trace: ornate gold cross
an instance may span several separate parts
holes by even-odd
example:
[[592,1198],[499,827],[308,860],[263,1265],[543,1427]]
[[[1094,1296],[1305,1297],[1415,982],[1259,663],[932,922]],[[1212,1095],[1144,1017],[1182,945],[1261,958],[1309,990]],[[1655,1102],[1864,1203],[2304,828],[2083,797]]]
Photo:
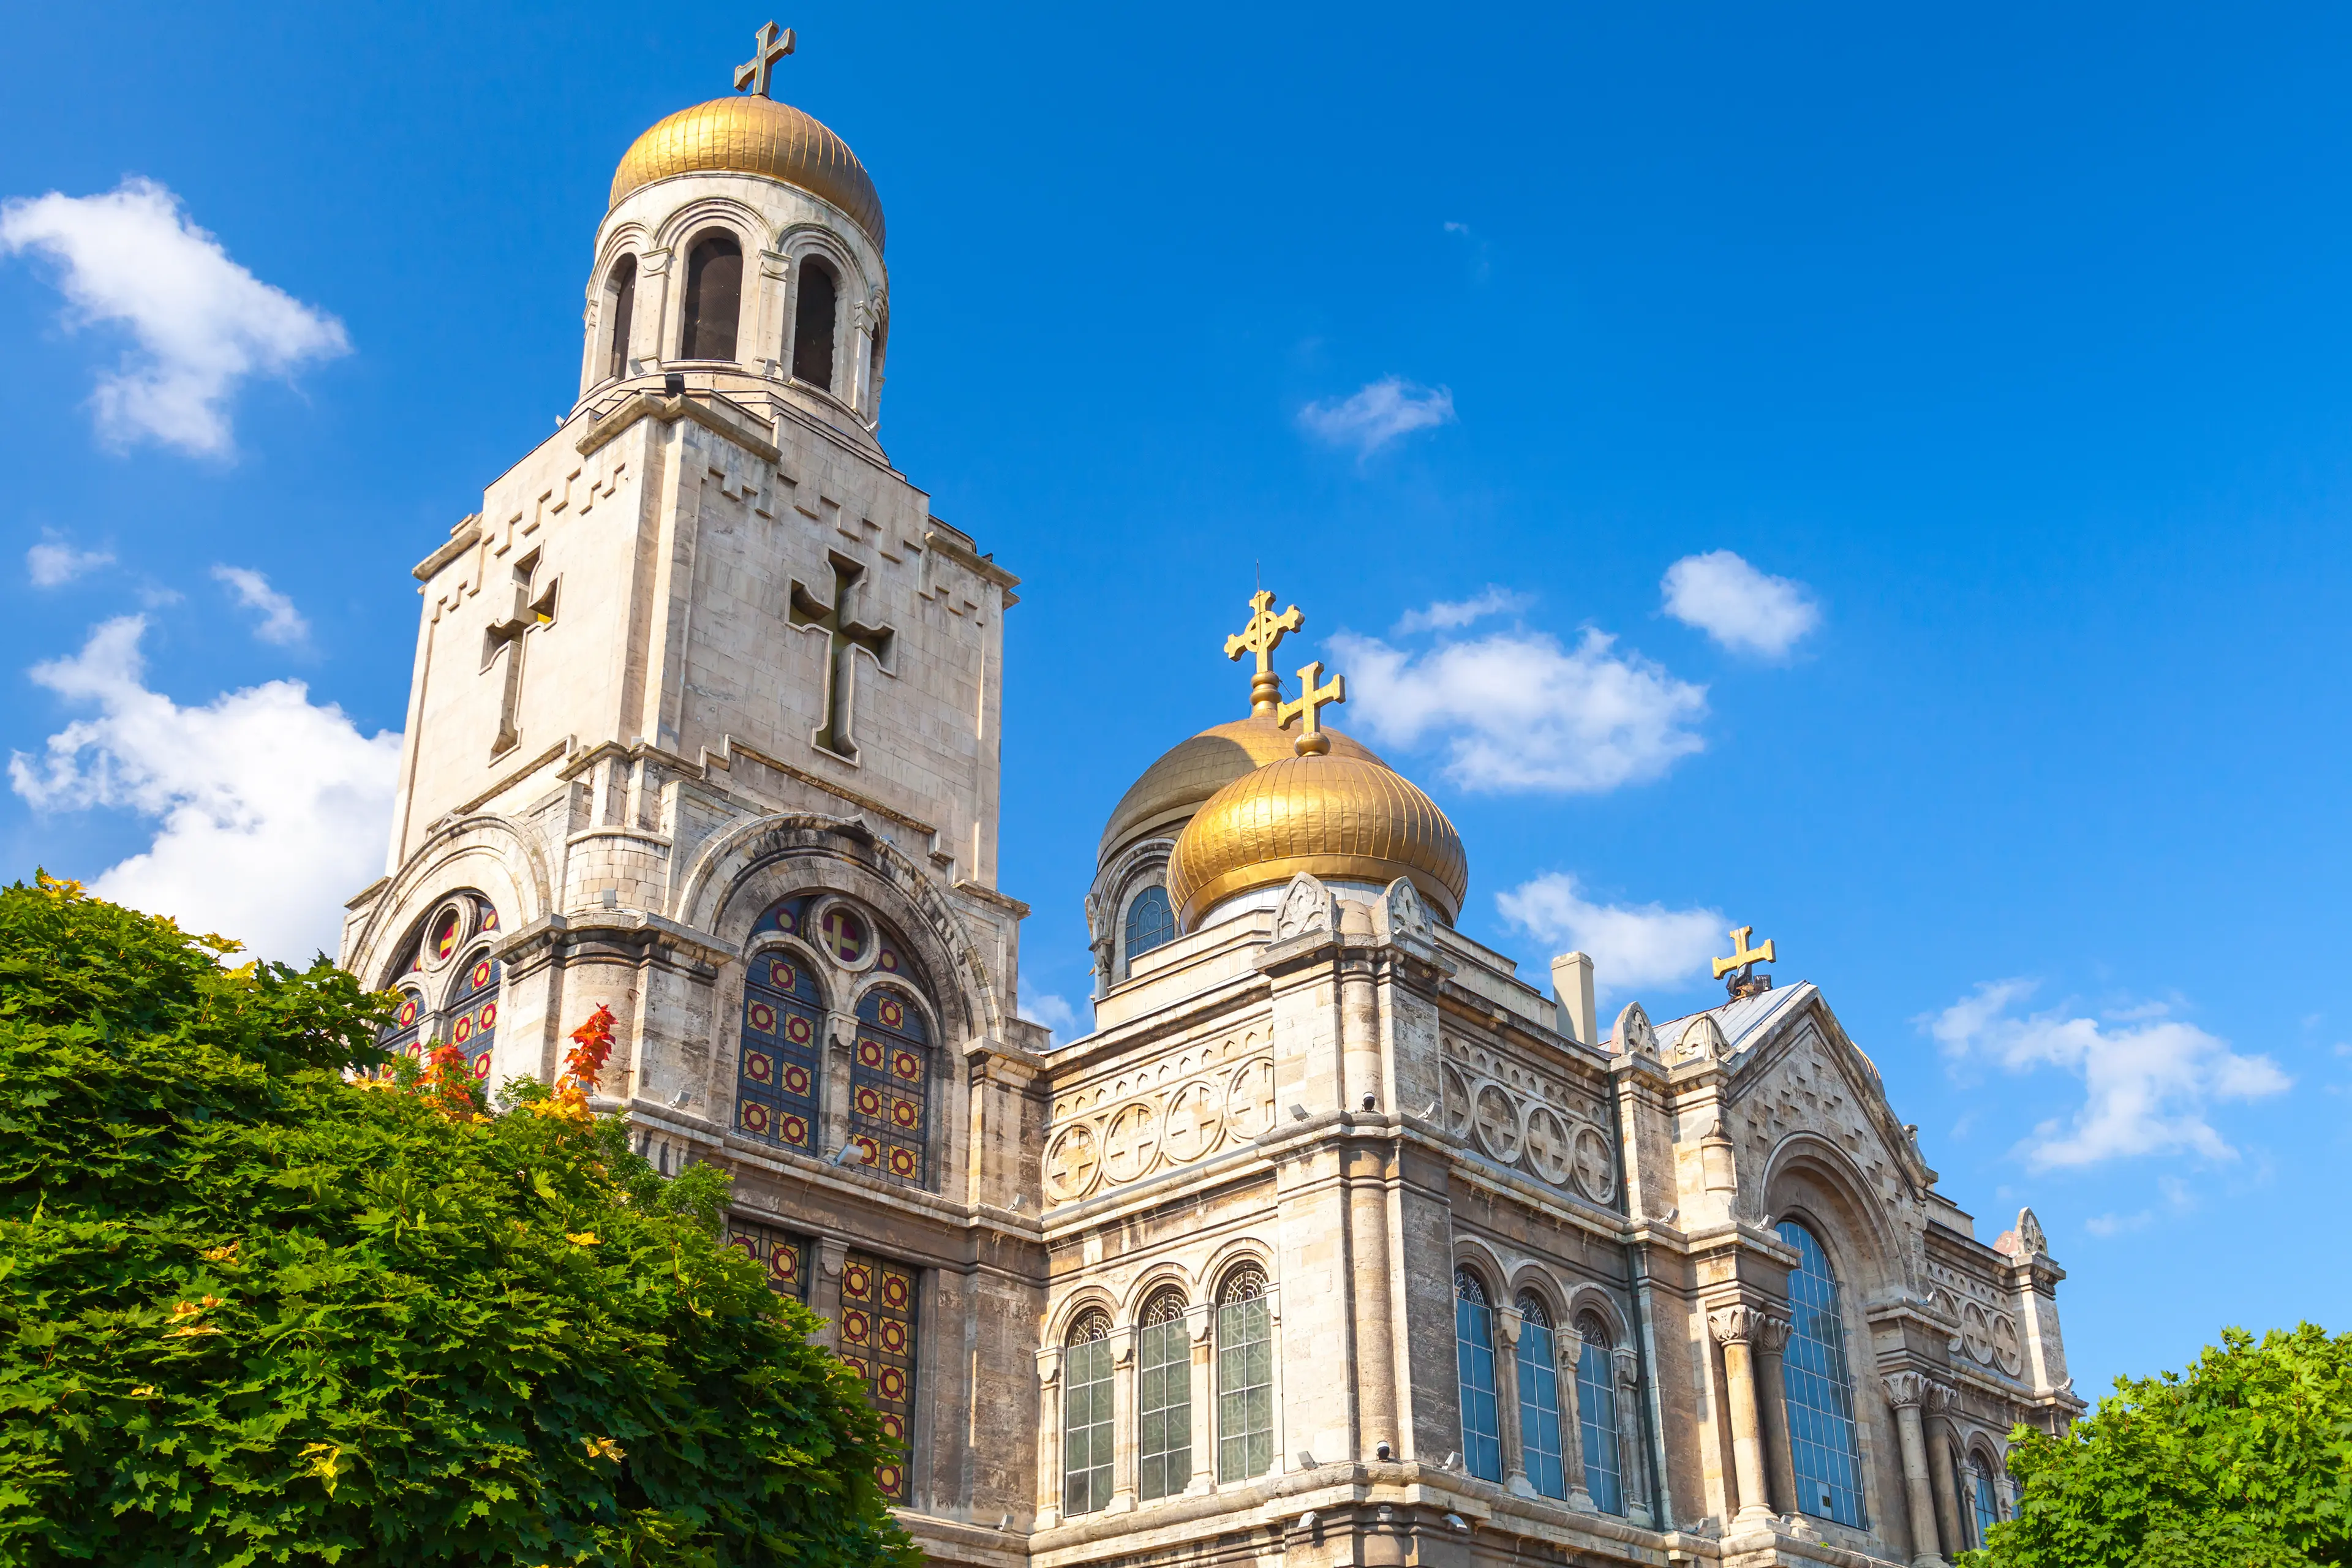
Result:
[[1294,719],[1304,718],[1304,728],[1294,742],[1296,753],[1301,757],[1326,754],[1330,750],[1330,737],[1320,729],[1319,711],[1325,706],[1346,702],[1345,676],[1334,676],[1330,682],[1319,684],[1322,668],[1321,661],[1314,661],[1298,671],[1302,690],[1300,699],[1279,705],[1277,725],[1286,729]]
[[772,19],[755,36],[758,47],[752,59],[736,68],[734,84],[738,91],[749,88],[753,94],[771,97],[771,75],[773,67],[795,49],[795,35],[793,29],[783,29],[781,34]]
[[1271,591],[1260,589],[1250,601],[1253,614],[1242,631],[1226,638],[1224,648],[1228,660],[1238,660],[1244,652],[1255,653],[1255,667],[1252,686],[1252,714],[1275,715],[1281,705],[1280,678],[1272,671],[1271,658],[1285,634],[1303,627],[1303,614],[1294,604],[1278,616],[1270,609],[1276,596]]
[[1719,979],[1738,970],[1729,988],[1735,999],[1769,987],[1769,977],[1759,985],[1752,971],[1755,963],[1776,962],[1775,941],[1768,938],[1759,947],[1750,947],[1749,941],[1753,928],[1749,926],[1730,930],[1729,934],[1736,952],[1729,957],[1718,957],[1712,960],[1714,978]]

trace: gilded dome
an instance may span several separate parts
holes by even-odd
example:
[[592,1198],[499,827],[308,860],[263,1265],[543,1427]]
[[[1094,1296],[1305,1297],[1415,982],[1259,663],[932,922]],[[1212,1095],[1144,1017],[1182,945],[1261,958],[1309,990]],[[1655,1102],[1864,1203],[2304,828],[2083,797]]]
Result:
[[1382,884],[1405,877],[1449,921],[1458,915],[1467,886],[1467,862],[1457,831],[1428,795],[1359,747],[1343,752],[1336,740],[1330,754],[1278,759],[1228,783],[1200,806],[1177,839],[1168,870],[1168,890],[1181,929],[1190,930],[1212,906],[1240,892],[1286,883],[1296,874]]
[[672,175],[695,172],[730,172],[768,176],[810,193],[840,208],[870,237],[878,251],[885,245],[884,216],[878,195],[864,165],[844,141],[816,119],[795,108],[754,92],[721,98],[673,113],[642,132],[622,159],[612,184],[611,205],[644,185]]
[[[1114,808],[1098,847],[1098,864],[1130,840],[1181,822],[1222,787],[1267,763],[1293,755],[1297,730],[1280,728],[1271,715],[1256,715],[1213,727],[1178,744],[1148,767]],[[1334,757],[1349,757],[1384,765],[1367,747],[1328,727]]]

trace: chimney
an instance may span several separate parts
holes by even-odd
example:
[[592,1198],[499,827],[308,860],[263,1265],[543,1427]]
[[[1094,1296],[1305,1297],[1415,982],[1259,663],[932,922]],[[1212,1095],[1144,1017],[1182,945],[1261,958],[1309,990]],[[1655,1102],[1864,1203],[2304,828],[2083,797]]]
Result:
[[1559,1031],[1589,1047],[1599,1046],[1592,959],[1580,951],[1554,958],[1551,963]]

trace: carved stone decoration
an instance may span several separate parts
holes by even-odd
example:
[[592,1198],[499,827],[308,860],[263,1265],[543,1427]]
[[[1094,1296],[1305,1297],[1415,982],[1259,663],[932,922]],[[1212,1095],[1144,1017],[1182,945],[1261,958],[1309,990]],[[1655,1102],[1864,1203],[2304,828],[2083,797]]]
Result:
[[1709,1331],[1717,1343],[1749,1343],[1756,1338],[1760,1329],[1769,1319],[1769,1315],[1758,1308],[1743,1304],[1712,1310],[1707,1319]]
[[1049,1147],[1045,1163],[1044,1180],[1049,1194],[1062,1203],[1080,1199],[1093,1187],[1101,1169],[1099,1144],[1091,1124],[1080,1123],[1065,1129]]
[[1508,1092],[1494,1082],[1480,1084],[1473,1098],[1473,1128],[1478,1143],[1490,1156],[1507,1164],[1517,1163],[1523,1141],[1518,1105]]
[[1555,1185],[1566,1184],[1571,1173],[1573,1157],[1568,1126],[1559,1113],[1547,1105],[1538,1104],[1529,1107],[1525,1121],[1525,1155],[1527,1167],[1541,1179]]
[[1654,1029],[1640,1004],[1633,1003],[1622,1009],[1617,1018],[1612,1037],[1619,1055],[1655,1058],[1658,1054],[1658,1044]]
[[1162,1121],[1161,1143],[1170,1163],[1177,1164],[1187,1163],[1210,1152],[1216,1145],[1225,1115],[1218,1095],[1210,1081],[1197,1080],[1177,1089],[1168,1100]]
[[1897,1409],[1920,1406],[1927,1401],[1935,1384],[1924,1374],[1913,1371],[1888,1374],[1882,1381],[1885,1397],[1889,1405]]
[[1159,1124],[1153,1108],[1147,1102],[1136,1101],[1120,1108],[1107,1123],[1102,1139],[1102,1161],[1105,1177],[1114,1184],[1136,1180],[1152,1168],[1159,1150]]
[[1376,933],[1384,941],[1392,943],[1408,939],[1426,944],[1434,942],[1433,924],[1423,901],[1409,879],[1398,879],[1390,884],[1373,911]]
[[1592,1201],[1602,1205],[1612,1201],[1616,1192],[1616,1175],[1612,1149],[1600,1130],[1589,1124],[1578,1125],[1571,1142],[1575,1186]]
[[2024,1258],[2034,1258],[2049,1256],[2045,1234],[2038,1219],[2030,1207],[2021,1208],[2017,1220],[2016,1230]]
[[2012,1377],[2020,1376],[2024,1367],[2017,1320],[2008,1313],[1995,1313],[1992,1318],[1989,1360]]
[[1733,1054],[1731,1047],[1719,1024],[1712,1013],[1701,1013],[1686,1026],[1676,1047],[1675,1060],[1682,1061],[1706,1059],[1726,1060]]
[[1443,1127],[1447,1133],[1455,1137],[1468,1137],[1471,1122],[1470,1090],[1463,1075],[1449,1063],[1441,1068]]
[[1234,1140],[1255,1139],[1274,1125],[1275,1096],[1272,1062],[1263,1058],[1244,1066],[1229,1081],[1225,1121]]
[[1961,1349],[1968,1358],[1990,1364],[1992,1359],[1990,1318],[1986,1309],[1979,1303],[1969,1301],[1961,1310]]
[[1302,872],[1292,879],[1276,910],[1274,937],[1279,942],[1337,930],[1338,921],[1333,897],[1324,885],[1312,876]]

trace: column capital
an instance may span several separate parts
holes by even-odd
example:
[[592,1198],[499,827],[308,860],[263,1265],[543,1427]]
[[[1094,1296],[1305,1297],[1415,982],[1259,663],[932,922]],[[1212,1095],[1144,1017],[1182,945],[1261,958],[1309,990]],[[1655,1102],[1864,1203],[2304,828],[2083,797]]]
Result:
[[1709,1313],[1707,1321],[1711,1335],[1719,1343],[1754,1343],[1768,1351],[1779,1350],[1785,1342],[1790,1326],[1786,1320],[1776,1318],[1760,1308],[1742,1304],[1717,1310]]
[[1916,1372],[1903,1372],[1887,1375],[1882,1379],[1885,1394],[1890,1405],[1897,1409],[1915,1408],[1928,1404],[1938,1385],[1926,1374]]

